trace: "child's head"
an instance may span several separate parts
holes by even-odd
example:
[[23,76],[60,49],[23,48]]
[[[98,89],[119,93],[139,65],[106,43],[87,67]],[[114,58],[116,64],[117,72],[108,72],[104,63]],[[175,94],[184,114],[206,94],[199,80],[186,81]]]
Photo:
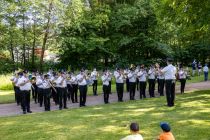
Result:
[[160,125],[160,126],[164,132],[170,132],[171,129],[169,124],[165,122],[161,122]]
[[131,123],[130,125],[130,129],[131,133],[138,133],[139,131],[139,127],[138,123]]

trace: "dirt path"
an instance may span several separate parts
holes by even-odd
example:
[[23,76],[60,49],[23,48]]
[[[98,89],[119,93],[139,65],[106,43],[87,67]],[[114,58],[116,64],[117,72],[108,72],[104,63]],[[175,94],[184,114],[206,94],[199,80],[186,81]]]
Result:
[[[11,116],[22,115],[22,111],[19,105],[18,107],[15,102],[10,104],[1,104],[0,107],[0,117],[7,116]],[[210,89],[210,81],[207,82],[193,83],[191,83],[187,84],[185,90],[186,92],[200,90],[205,90]],[[97,105],[104,104],[102,95],[98,95],[100,96],[88,96],[87,99],[86,105],[88,106],[92,106]],[[44,112],[44,107],[39,107],[39,105],[34,103],[34,101],[31,101],[31,111],[32,109],[33,113]],[[74,108],[78,108],[79,107],[79,103],[74,103],[74,104],[69,101],[68,100],[67,107],[70,109]],[[109,100],[110,103],[117,102],[117,95],[115,94],[111,94]],[[54,102],[51,102],[51,110],[58,110],[58,106],[55,106]],[[124,93],[124,98],[123,96],[124,101],[130,100],[129,99],[129,95],[128,93]],[[180,85],[176,86],[176,93],[180,93]],[[139,91],[138,92],[137,90],[135,99],[139,99]],[[148,91],[147,93],[146,92],[148,98]],[[157,93],[156,91],[156,96],[158,96]]]

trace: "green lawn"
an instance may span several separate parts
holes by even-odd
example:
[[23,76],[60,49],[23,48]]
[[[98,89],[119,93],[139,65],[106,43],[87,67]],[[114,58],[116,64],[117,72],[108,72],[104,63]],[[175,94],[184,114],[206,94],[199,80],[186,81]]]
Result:
[[15,100],[14,91],[10,90],[11,91],[0,91],[0,104],[7,103],[13,103]]
[[159,124],[162,121],[166,121],[170,123],[175,137],[178,140],[209,140],[210,122],[209,118],[210,114],[210,91],[197,91],[199,92],[188,93],[176,96],[176,106],[171,108],[164,106],[165,102],[165,97],[142,100],[134,101],[130,101],[122,103],[114,103],[107,105],[102,105],[98,106],[81,108],[66,110],[41,113],[11,117],[4,117],[0,118],[0,135],[2,140],[9,140],[13,139],[18,140],[26,139],[35,140],[43,139],[62,140],[117,140],[129,134],[128,125],[134,121],[140,124],[141,133],[145,140],[154,140],[160,131]]

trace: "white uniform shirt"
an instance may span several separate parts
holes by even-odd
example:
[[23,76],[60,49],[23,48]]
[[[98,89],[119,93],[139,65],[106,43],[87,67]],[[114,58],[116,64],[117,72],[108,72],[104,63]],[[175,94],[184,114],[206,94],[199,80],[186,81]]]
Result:
[[108,80],[109,76],[108,75],[104,75],[101,77],[103,84],[104,85],[108,86],[109,84],[109,78]]
[[15,86],[18,86],[18,83],[17,85],[19,77],[13,76],[12,76],[10,80],[12,81]]
[[161,80],[165,79],[164,74],[160,72],[158,72],[158,79],[162,79]]
[[45,79],[43,81],[43,88],[46,89],[50,88],[51,87],[49,83],[49,80]]
[[[19,86],[21,91],[25,90],[29,91],[27,90],[31,90],[31,85],[30,81],[29,80],[29,79],[24,76],[23,76],[18,80],[18,84]],[[20,84],[27,82],[25,81],[29,81],[29,82],[25,83],[27,84],[21,85]]]
[[143,137],[139,134],[135,134],[137,135],[130,135],[120,140],[143,140]]
[[137,74],[138,78],[139,76],[139,81],[142,82],[146,82],[146,79],[147,73],[144,69],[144,71],[140,70]]
[[188,73],[182,70],[180,70],[178,74],[179,74],[179,79],[186,79],[187,74]]
[[[55,80],[55,83],[56,83],[56,87],[64,88],[67,87],[67,82],[66,82],[66,79],[63,78],[62,76],[60,76]],[[62,81],[64,81],[62,82]],[[63,80],[64,79],[64,80]]]
[[135,72],[131,71],[130,72],[128,75],[129,82],[136,82],[136,77]]
[[38,88],[44,88],[43,83],[43,81],[41,77],[39,76],[37,76],[36,79],[36,84]]
[[116,83],[124,83],[123,78],[123,74],[122,76],[119,72],[115,72],[115,75]]
[[155,79],[155,69],[150,69],[148,73],[148,79]]
[[78,85],[82,86],[87,85],[87,82],[85,78],[84,79],[84,75],[80,74],[79,73],[76,77],[76,78],[78,81]]
[[94,70],[91,74],[91,79],[93,80],[97,80],[97,78],[98,72]]
[[160,71],[163,73],[164,73],[165,80],[175,80],[176,78],[176,76],[175,76],[177,69],[176,71],[176,67],[175,67],[171,64],[167,66]]
[[70,79],[71,84],[75,84],[74,85],[78,84],[77,81],[76,76],[71,76],[71,81]]
[[204,72],[208,72],[209,71],[208,66],[204,66],[203,70]]

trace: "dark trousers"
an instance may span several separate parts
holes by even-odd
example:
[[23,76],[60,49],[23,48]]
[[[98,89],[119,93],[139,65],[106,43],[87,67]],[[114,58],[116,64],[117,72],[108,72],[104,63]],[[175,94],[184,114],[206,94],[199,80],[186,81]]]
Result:
[[20,91],[21,97],[21,106],[23,111],[25,112],[25,111],[29,112],[30,110],[30,90],[22,90],[24,91]]
[[118,101],[121,101],[119,102],[123,101],[123,95],[124,87],[124,83],[116,83],[117,94],[118,96]]
[[104,97],[104,102],[105,104],[109,103],[109,86],[107,85],[103,85],[103,89]]
[[166,93],[167,105],[170,106],[174,106],[175,94],[175,81],[173,80],[165,80]]
[[14,85],[15,96],[15,100],[18,106],[21,102],[21,95],[19,87],[15,86]]
[[47,89],[43,89],[44,101],[45,111],[50,111],[50,103],[51,89],[49,88]]
[[160,93],[160,80],[161,79],[157,78],[158,88],[158,93]]
[[144,82],[145,81],[140,81],[140,85],[139,83],[140,89],[140,99],[141,99],[143,98],[141,97],[146,98],[146,81]]
[[136,86],[136,82],[129,82],[130,96],[130,100],[134,100],[135,98],[135,94]]
[[35,83],[33,84],[32,85],[32,96],[36,104],[38,101],[38,97],[37,88],[38,88]]
[[[53,100],[55,102],[56,105],[59,104],[59,98],[58,98],[58,88],[57,87],[55,87],[55,90],[53,88],[51,88],[52,98],[53,98]],[[56,90],[56,91],[55,91]]]
[[154,93],[155,87],[155,79],[150,79],[148,80],[149,82],[149,92],[150,98],[153,97],[155,97]]
[[80,97],[80,106],[85,106],[87,93],[87,85],[79,85]]
[[111,81],[109,81],[109,94],[112,94],[111,89]]
[[136,84],[137,92],[140,88],[139,87],[139,80],[140,79],[136,78]]
[[78,90],[78,84],[73,84],[73,95],[74,99],[73,97],[74,102],[78,102],[78,94],[77,96]]
[[43,89],[42,88],[38,88],[37,93],[38,91],[38,101],[40,105],[41,108],[43,104]]
[[180,91],[181,89],[181,93],[184,93],[185,85],[186,83],[186,79],[180,79],[181,86]]
[[207,81],[208,79],[208,72],[204,72],[204,80]]
[[93,95],[97,95],[97,80],[94,80],[93,83]]
[[159,85],[158,83],[159,87],[159,90],[160,96],[164,96],[164,86],[165,80],[163,79],[159,79]]
[[126,82],[126,91],[129,92],[129,79],[127,77]]
[[72,103],[74,103],[74,98],[73,89],[73,85],[67,84],[68,92],[68,97],[67,95],[68,99],[69,101],[71,99]]
[[62,109],[63,107],[66,108],[67,106],[66,102],[67,100],[67,88],[65,87],[66,88],[61,87],[63,88],[59,87],[58,89],[59,93],[58,91],[59,101],[59,109]]

